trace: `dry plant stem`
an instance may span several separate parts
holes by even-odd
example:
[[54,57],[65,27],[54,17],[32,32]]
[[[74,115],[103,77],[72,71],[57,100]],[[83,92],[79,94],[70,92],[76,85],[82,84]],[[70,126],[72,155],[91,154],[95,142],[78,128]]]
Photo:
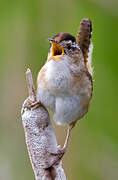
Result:
[[52,153],[56,153],[58,152],[58,148],[56,139],[52,125],[51,125],[49,116],[48,112],[45,107],[41,105],[32,107],[32,102],[34,103],[36,102],[36,98],[33,83],[32,75],[30,70],[28,68],[28,71],[26,72],[28,87],[29,94],[29,98],[25,100],[25,101],[22,108],[22,121],[24,129],[27,147],[31,163],[35,176],[35,180],[66,180],[66,177],[63,169],[61,164],[63,163],[59,159],[57,163],[57,157],[51,154]]
[[36,96],[34,88],[33,80],[31,70],[28,68],[26,72],[26,77],[28,89],[30,101],[31,99],[34,103],[36,100]]

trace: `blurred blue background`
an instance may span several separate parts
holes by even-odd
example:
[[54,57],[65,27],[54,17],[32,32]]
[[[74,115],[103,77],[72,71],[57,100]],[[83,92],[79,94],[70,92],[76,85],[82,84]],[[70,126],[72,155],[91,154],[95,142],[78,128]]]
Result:
[[[20,112],[23,101],[28,95],[25,77],[25,72],[28,67],[31,68],[35,83],[36,81],[37,73],[45,62],[49,48],[49,42],[46,40],[61,31],[70,33],[76,36],[81,19],[87,17],[91,19],[93,23],[93,37],[92,39],[94,47],[93,56],[94,78],[94,88],[92,102],[88,114],[80,121],[76,125],[72,132],[67,153],[64,157],[63,164],[68,180],[76,179],[87,180],[118,180],[118,114],[118,48],[117,44],[118,40],[118,0],[59,0],[61,1],[53,0],[48,1],[46,0],[6,0],[4,1],[0,1],[0,180],[32,180],[34,177],[29,160],[24,138],[24,133],[21,120]],[[62,145],[64,141],[66,133],[66,128],[62,127],[58,127],[54,125],[58,141]]]

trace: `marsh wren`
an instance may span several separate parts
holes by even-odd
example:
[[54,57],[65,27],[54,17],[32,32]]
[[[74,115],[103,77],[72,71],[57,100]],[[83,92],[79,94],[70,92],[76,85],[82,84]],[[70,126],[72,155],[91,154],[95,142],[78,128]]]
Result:
[[89,106],[92,95],[92,74],[91,59],[92,49],[91,40],[92,24],[89,19],[83,19],[80,24],[80,28],[77,37],[76,41],[75,37],[68,33],[61,32],[57,34],[52,38],[49,39],[50,45],[51,45],[45,65],[43,66],[38,75],[37,82],[37,99],[46,107],[50,109],[53,113],[53,120],[59,125],[68,125],[68,131],[65,143],[63,149],[65,151],[70,133],[70,131],[77,121],[83,117],[88,111]]

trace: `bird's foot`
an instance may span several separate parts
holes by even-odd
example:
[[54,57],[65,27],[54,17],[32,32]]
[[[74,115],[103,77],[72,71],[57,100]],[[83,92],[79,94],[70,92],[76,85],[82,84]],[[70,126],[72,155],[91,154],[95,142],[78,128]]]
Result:
[[66,148],[62,148],[59,146],[58,145],[58,149],[56,153],[50,153],[51,155],[56,156],[57,156],[57,161],[60,161],[64,155],[66,151]]
[[65,148],[61,148],[59,144],[57,152],[48,152],[51,157],[52,155],[53,159],[53,160],[49,166],[44,169],[47,169],[55,165],[58,165],[62,159],[62,158],[64,155],[66,151],[66,149]]
[[40,102],[36,101],[31,104],[31,108],[34,107],[36,108],[40,106],[42,104]]
[[29,98],[27,98],[27,99],[24,106],[29,109],[31,110],[33,107],[34,109],[39,107],[40,105],[41,107],[41,103],[37,101],[33,102],[35,101],[33,101]]

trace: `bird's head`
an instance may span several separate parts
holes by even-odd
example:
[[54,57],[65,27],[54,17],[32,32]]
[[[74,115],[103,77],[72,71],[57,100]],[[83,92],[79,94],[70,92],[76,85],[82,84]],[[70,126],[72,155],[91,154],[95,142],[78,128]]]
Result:
[[75,37],[68,33],[61,32],[57,34],[52,38],[47,39],[50,41],[51,46],[48,56],[48,61],[52,59],[54,60],[58,60],[62,59],[63,56],[67,56],[71,58],[72,58],[78,54],[80,54],[81,51],[79,46],[77,42],[76,41]]

